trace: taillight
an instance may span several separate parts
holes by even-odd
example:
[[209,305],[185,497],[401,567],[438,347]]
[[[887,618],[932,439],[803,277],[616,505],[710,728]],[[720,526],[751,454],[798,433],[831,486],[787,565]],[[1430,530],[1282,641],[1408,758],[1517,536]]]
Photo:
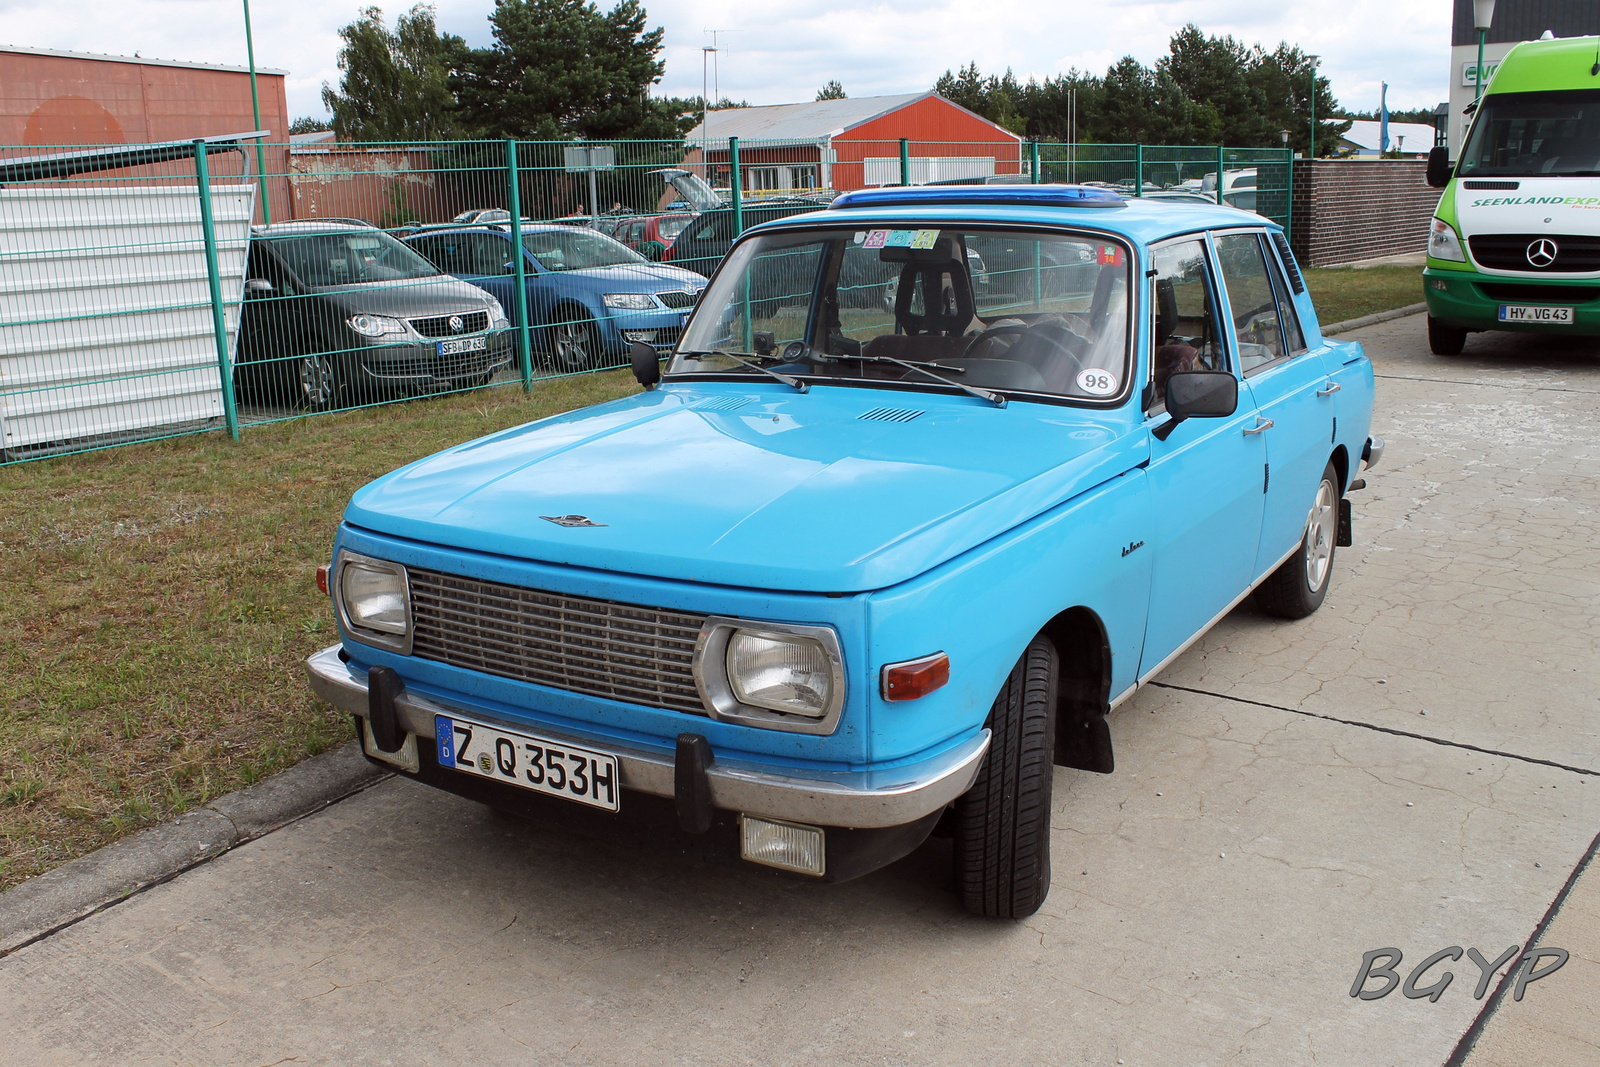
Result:
[[888,701],[901,701],[915,699],[935,691],[949,682],[949,659],[945,653],[939,652],[925,657],[884,666],[881,675],[881,696]]
[[317,567],[316,575],[317,587],[323,595],[329,595],[329,575],[330,567],[327,565],[321,565]]

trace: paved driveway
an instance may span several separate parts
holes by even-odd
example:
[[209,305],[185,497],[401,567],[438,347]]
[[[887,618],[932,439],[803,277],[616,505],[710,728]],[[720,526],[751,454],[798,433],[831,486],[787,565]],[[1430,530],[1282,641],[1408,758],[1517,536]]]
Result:
[[[0,960],[0,1026],[6,1063],[169,1064],[821,1064],[1021,1063],[1072,1064],[1443,1064],[1480,1011],[1474,963],[1445,963],[1457,978],[1438,1000],[1349,996],[1364,951],[1393,945],[1405,952],[1400,974],[1437,949],[1473,946],[1490,959],[1528,940],[1600,831],[1600,418],[1600,346],[1474,338],[1460,359],[1428,357],[1419,316],[1361,331],[1380,372],[1377,428],[1390,450],[1356,504],[1357,548],[1340,551],[1329,601],[1310,621],[1284,625],[1243,606],[1111,719],[1119,770],[1112,776],[1057,770],[1054,888],[1041,913],[1021,924],[978,922],[959,913],[949,892],[948,845],[936,840],[888,870],[844,886],[814,886],[671,846],[620,847],[557,827],[515,823],[448,796],[393,779]],[[1573,962],[1499,1008],[1484,1042],[1526,1062],[1600,1062],[1573,1004],[1594,1004],[1595,955],[1572,944]],[[1558,1035],[1573,1058],[1527,1054]],[[1593,872],[1573,892],[1593,903]]]

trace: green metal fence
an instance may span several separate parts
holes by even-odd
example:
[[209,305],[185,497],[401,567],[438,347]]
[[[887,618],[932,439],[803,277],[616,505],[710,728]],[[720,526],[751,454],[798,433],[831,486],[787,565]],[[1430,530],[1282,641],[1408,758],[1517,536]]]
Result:
[[1286,151],[1166,146],[899,142],[449,142],[392,144],[266,143],[235,137],[160,145],[0,147],[0,463],[195,432],[240,432],[254,424],[484,387],[529,389],[534,380],[624,365],[630,343],[643,340],[665,353],[674,346],[701,287],[739,233],[753,224],[822,207],[839,191],[878,185],[990,182],[1084,182],[1110,185],[1129,195],[1215,198],[1288,223],[1291,161]]

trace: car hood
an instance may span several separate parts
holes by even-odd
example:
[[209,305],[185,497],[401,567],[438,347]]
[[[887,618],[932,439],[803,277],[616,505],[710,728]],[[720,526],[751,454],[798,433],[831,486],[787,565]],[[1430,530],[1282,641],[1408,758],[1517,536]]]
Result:
[[440,276],[421,279],[318,288],[317,292],[353,313],[360,312],[404,318],[426,317],[481,310],[489,304],[489,295],[477,286],[446,276]]
[[1594,179],[1589,177],[1540,176],[1501,179],[1490,176],[1481,180],[1503,185],[1516,184],[1515,190],[1500,189],[1480,190],[1467,189],[1464,181],[1458,182],[1454,197],[1456,215],[1463,236],[1500,233],[1566,235],[1600,235],[1600,212],[1595,211]]
[[704,276],[689,270],[661,264],[630,263],[607,267],[586,268],[555,272],[560,277],[568,279],[582,279],[596,289],[611,287],[607,291],[653,292],[671,289],[699,289],[707,283]]
[[[884,588],[909,579],[1148,459],[1146,435],[1133,432],[1123,413],[1016,402],[1001,410],[967,397],[819,386],[805,395],[756,387],[744,392],[675,386],[534,423],[459,446],[395,471],[355,493],[344,518],[354,526],[403,538],[511,557],[680,580],[786,591],[851,592]],[[577,515],[595,525],[565,526],[545,518]]]

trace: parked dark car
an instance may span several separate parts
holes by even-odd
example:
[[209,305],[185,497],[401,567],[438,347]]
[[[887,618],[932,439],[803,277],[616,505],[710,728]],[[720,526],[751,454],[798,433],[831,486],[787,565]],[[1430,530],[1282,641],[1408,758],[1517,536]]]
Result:
[[[537,349],[555,370],[574,371],[597,367],[608,357],[621,364],[632,341],[642,341],[664,351],[673,347],[706,280],[701,274],[675,266],[652,263],[633,250],[595,230],[555,224],[530,225],[522,228],[528,313]],[[444,271],[493,293],[516,322],[514,251],[509,233],[497,227],[423,233],[406,239],[408,244]]]
[[406,245],[380,230],[354,222],[304,221],[255,228],[250,245],[235,380],[237,392],[245,398],[318,410],[366,400],[485,384],[514,355],[509,325],[499,301],[482,289],[447,276]]
[[[738,233],[735,228],[734,210],[730,207],[721,207],[702,214],[677,237],[667,258],[669,262],[709,276],[727,253]],[[826,205],[813,200],[797,199],[760,201],[743,206],[742,219],[744,228],[802,213],[822,210]]]

